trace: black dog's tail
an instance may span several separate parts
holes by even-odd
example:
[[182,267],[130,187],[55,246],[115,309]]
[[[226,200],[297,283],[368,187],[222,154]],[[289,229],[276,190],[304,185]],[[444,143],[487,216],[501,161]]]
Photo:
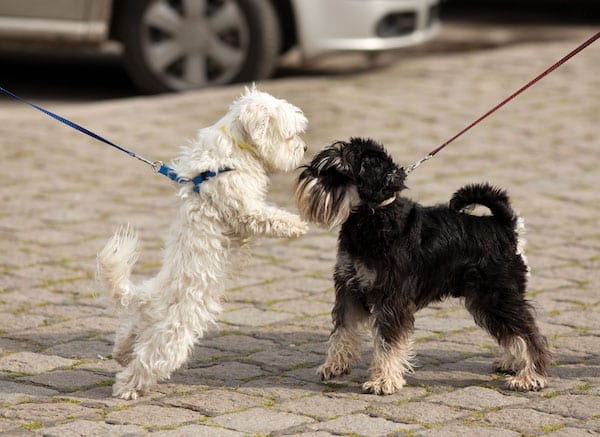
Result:
[[465,186],[458,190],[451,199],[449,204],[450,208],[458,212],[476,204],[487,207],[497,219],[504,223],[508,226],[515,227],[517,223],[518,217],[510,205],[509,197],[505,191],[485,183],[481,184],[473,184]]

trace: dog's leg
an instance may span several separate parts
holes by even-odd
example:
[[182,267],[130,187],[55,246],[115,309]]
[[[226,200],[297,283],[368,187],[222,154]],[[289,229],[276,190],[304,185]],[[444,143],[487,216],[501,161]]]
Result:
[[359,361],[361,337],[360,328],[368,319],[368,312],[358,300],[360,283],[350,257],[341,252],[338,256],[334,277],[336,293],[336,298],[332,314],[334,328],[329,338],[326,362],[317,368],[317,373],[323,381],[349,373],[353,365]]
[[414,357],[410,336],[414,325],[414,311],[411,313],[411,304],[405,306],[389,305],[385,309],[374,314],[372,319],[373,325],[374,349],[372,361],[369,370],[369,380],[363,384],[363,390],[370,393],[381,395],[385,395],[394,393],[405,385],[404,374],[413,370],[412,361]]
[[138,324],[137,319],[133,318],[126,321],[119,329],[116,333],[114,346],[112,354],[113,358],[120,364],[123,366],[127,366],[131,360],[132,355],[134,350],[134,346],[137,334],[134,327]]
[[156,380],[140,360],[136,356],[128,365],[126,369],[116,375],[116,380],[113,386],[113,396],[128,400],[134,400],[145,393],[156,381]]
[[253,208],[248,214],[243,214],[239,217],[240,223],[245,229],[246,233],[253,235],[260,235],[270,237],[296,238],[306,233],[308,226],[299,216],[273,206],[265,205],[260,205]]
[[403,387],[405,384],[404,374],[413,370],[412,360],[414,356],[412,349],[412,341],[408,338],[391,342],[386,341],[379,333],[374,332],[374,349],[372,362],[369,369],[369,380],[362,385],[365,392],[381,395],[385,395],[392,394]]
[[362,307],[359,302],[348,296],[342,297],[338,294],[333,312],[334,324],[334,328],[329,338],[327,356],[325,363],[318,367],[317,373],[322,380],[328,380],[349,373],[351,369],[360,359],[360,348],[361,338],[360,327],[367,320],[368,314]]
[[507,377],[507,388],[515,390],[540,390],[546,386],[551,357],[546,340],[540,333],[528,303],[521,295],[510,292],[494,291],[485,291],[501,297],[495,301],[494,305],[483,305],[476,299],[466,299],[467,308],[474,316],[476,323],[486,329],[498,342],[504,350],[504,356],[495,363],[499,370],[512,374]]
[[155,324],[141,327],[138,334],[132,358],[126,369],[118,374],[113,389],[113,395],[125,399],[135,399],[146,391],[159,380],[168,379],[173,371],[179,368],[187,359],[197,337],[196,333],[188,323],[184,313],[193,318],[186,309],[192,305],[188,302],[182,302],[176,306],[172,306],[166,319]]
[[515,336],[502,340],[501,344],[504,348],[512,357],[512,362],[510,368],[516,374],[507,376],[507,388],[514,390],[520,390],[527,391],[532,390],[537,391],[543,389],[547,384],[548,369],[550,362],[550,354],[547,348],[547,343],[545,338],[538,333],[536,327],[535,332],[531,332],[525,336]]

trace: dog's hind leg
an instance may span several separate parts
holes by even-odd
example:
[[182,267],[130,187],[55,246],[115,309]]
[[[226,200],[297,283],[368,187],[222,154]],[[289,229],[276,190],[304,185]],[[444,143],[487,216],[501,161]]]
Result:
[[501,344],[504,348],[506,352],[512,356],[511,370],[516,373],[507,377],[507,387],[512,390],[535,391],[540,390],[547,385],[548,368],[550,361],[550,354],[547,348],[547,343],[545,338],[538,333],[536,327],[536,332],[532,332],[526,336],[515,336],[503,340]]
[[522,295],[512,292],[496,291],[487,291],[488,295],[497,295],[493,305],[482,305],[474,300],[466,299],[467,308],[474,316],[476,323],[487,330],[497,341],[504,350],[504,356],[496,362],[497,369],[511,374],[507,377],[507,388],[514,390],[540,390],[546,386],[551,357],[545,337],[541,335],[534,318],[530,306]]
[[113,358],[120,364],[123,366],[127,366],[131,360],[132,355],[134,350],[134,346],[137,335],[135,328],[138,322],[137,319],[128,319],[124,325],[120,327],[116,333],[114,346],[112,354]]
[[179,330],[179,332],[171,331],[170,333],[156,332],[152,339],[153,345],[142,345],[137,342],[132,359],[126,368],[116,376],[116,381],[113,387],[113,396],[125,399],[134,399],[143,394],[158,381],[166,379],[187,360],[189,353],[194,343],[194,338],[189,334],[185,334]]
[[157,323],[139,327],[132,358],[125,370],[118,374],[113,389],[113,395],[125,399],[135,399],[146,391],[158,381],[168,379],[174,371],[180,367],[187,359],[198,335],[202,334],[189,323],[189,319],[198,316],[185,309],[191,305],[186,300],[170,307],[169,314],[167,318]]

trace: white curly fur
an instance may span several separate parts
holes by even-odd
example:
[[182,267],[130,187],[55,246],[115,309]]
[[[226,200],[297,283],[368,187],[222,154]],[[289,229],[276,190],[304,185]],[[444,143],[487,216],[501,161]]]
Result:
[[266,203],[265,199],[269,181],[268,173],[273,170],[288,171],[298,167],[306,148],[299,135],[306,129],[307,121],[301,110],[287,102],[253,88],[248,90],[231,105],[226,115],[213,126],[200,130],[196,139],[182,149],[172,166],[179,176],[191,179],[203,171],[230,168],[234,170],[219,175],[200,185],[200,193],[195,193],[191,184],[181,185],[177,192],[178,211],[165,242],[162,268],[155,277],[139,284],[133,284],[129,278],[138,255],[136,235],[129,226],[120,229],[98,255],[99,274],[103,278],[119,306],[124,309],[124,321],[116,336],[113,357],[126,368],[117,375],[112,394],[125,399],[135,399],[158,381],[167,378],[186,361],[195,342],[214,321],[221,308],[219,302],[231,261],[232,252],[252,236],[297,237],[306,232],[307,226],[298,216]]

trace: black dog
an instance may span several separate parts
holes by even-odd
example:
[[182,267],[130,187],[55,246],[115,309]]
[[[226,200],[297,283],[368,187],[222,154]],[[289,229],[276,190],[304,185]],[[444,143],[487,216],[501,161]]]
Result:
[[[499,370],[513,374],[506,379],[508,388],[520,390],[539,390],[545,386],[550,360],[546,339],[540,334],[525,296],[528,268],[522,251],[524,242],[519,235],[523,222],[512,210],[506,192],[486,184],[465,186],[455,193],[448,205],[425,207],[397,194],[405,188],[406,172],[395,164],[380,144],[368,139],[353,138],[348,142],[338,142],[321,150],[304,169],[297,180],[296,195],[301,214],[307,219],[331,227],[342,224],[334,276],[336,295],[333,317],[334,328],[330,337],[326,362],[316,371],[325,380],[347,373],[359,358],[359,326],[366,321],[371,326],[374,338],[374,350],[369,379],[363,386],[366,391],[378,394],[391,394],[405,385],[403,374],[412,369],[411,335],[416,312],[430,303],[440,301],[450,296],[464,298],[465,305],[477,324],[487,330],[505,351],[504,357],[496,363]],[[476,204],[488,207],[493,215],[483,216],[470,215],[465,211]]]

